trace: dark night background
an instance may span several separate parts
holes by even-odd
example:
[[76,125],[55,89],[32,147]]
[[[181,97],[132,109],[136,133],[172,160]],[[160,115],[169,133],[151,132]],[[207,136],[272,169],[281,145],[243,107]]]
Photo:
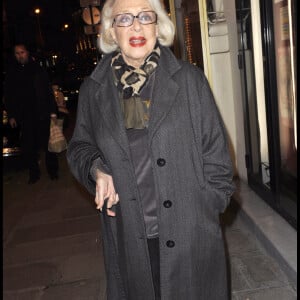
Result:
[[[88,35],[84,34],[84,23],[81,16],[82,9],[80,6],[80,0],[4,0],[2,3],[3,15],[3,54],[4,75],[13,58],[13,45],[17,43],[25,43],[28,47],[31,54],[37,60],[44,64],[53,80],[59,79],[62,85],[79,85],[85,75],[89,74],[99,57],[99,52],[94,48],[96,36]],[[55,66],[52,65],[53,55],[57,55]],[[40,8],[40,14],[37,16],[34,12],[36,8]],[[43,44],[40,39],[38,20],[39,21]],[[78,44],[86,46],[78,51]],[[64,30],[64,24],[69,24],[68,28]],[[78,79],[76,84],[75,79]]]
[[[80,9],[80,5],[79,0],[27,0],[23,1],[17,0],[6,0],[3,4],[6,13],[7,25],[9,36],[9,42],[13,44],[20,41],[25,42],[29,47],[34,49],[36,46],[36,36],[38,33],[37,17],[34,12],[34,8],[40,8],[41,12],[39,17],[42,35],[45,43],[45,50],[61,51],[72,54],[75,48],[74,37],[72,40],[72,15],[76,10]],[[63,25],[67,22],[70,26],[68,31],[62,31]]]

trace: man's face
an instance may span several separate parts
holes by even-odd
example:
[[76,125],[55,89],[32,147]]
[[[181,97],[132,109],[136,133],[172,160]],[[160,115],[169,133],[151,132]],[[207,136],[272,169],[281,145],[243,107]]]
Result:
[[24,46],[16,46],[15,49],[14,53],[17,61],[21,64],[26,64],[28,62],[29,54],[29,53]]

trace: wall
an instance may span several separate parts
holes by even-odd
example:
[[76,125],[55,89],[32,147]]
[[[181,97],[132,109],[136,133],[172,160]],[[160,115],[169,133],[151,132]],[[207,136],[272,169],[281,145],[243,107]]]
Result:
[[[224,8],[224,16],[226,20],[219,30],[210,30],[211,59],[212,79],[212,87],[214,95],[228,133],[230,141],[230,149],[235,168],[235,175],[239,176],[243,180],[247,181],[247,170],[245,164],[245,141],[243,104],[242,95],[240,75],[240,71],[238,67],[238,54],[237,31],[235,9],[235,0],[224,0],[223,6]],[[218,7],[222,7],[219,2]],[[226,26],[227,30],[223,27]]]

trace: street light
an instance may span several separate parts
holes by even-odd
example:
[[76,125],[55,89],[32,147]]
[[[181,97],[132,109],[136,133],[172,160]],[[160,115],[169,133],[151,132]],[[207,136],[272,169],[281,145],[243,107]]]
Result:
[[42,49],[43,45],[43,39],[41,29],[40,23],[39,16],[41,12],[42,11],[38,8],[37,7],[34,11],[34,13],[35,13],[37,17],[38,33],[39,33],[38,38],[39,36],[38,41],[38,43]]
[[69,28],[69,24],[68,23],[64,23],[61,28],[61,31],[67,31]]
[[53,56],[52,54],[52,63],[54,67],[56,65],[56,61],[58,57],[55,53]]

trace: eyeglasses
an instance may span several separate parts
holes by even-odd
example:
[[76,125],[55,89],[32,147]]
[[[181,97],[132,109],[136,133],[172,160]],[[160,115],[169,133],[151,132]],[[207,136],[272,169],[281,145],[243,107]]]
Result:
[[135,18],[137,18],[140,24],[145,25],[156,23],[157,19],[157,16],[155,12],[153,11],[142,11],[135,16],[131,13],[124,13],[116,15],[113,21],[113,22],[112,26],[114,23],[119,27],[127,27],[132,25],[134,21]]

